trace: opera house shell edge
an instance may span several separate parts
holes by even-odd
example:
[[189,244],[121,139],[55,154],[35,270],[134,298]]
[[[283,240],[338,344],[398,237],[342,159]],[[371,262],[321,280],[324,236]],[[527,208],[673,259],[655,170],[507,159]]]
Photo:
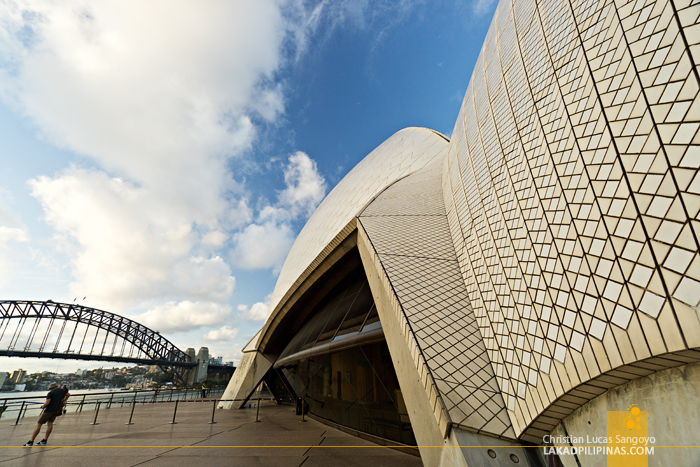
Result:
[[[332,190],[303,228],[285,262],[271,299],[269,319],[249,344],[223,398],[224,408],[240,408],[262,380],[306,401],[311,415],[400,444],[418,445],[424,465],[514,465],[546,465],[541,451],[526,446],[546,444],[547,437],[605,436],[607,411],[625,411],[635,403],[646,415],[644,432],[671,445],[697,445],[700,391],[700,255],[700,98],[700,4],[689,1],[502,0],[497,8],[450,138],[425,128],[406,128],[396,133],[368,155]],[[657,449],[648,465],[700,465],[699,450]],[[605,456],[559,455],[556,460],[566,466],[605,465]],[[490,450],[459,446],[501,446]]]

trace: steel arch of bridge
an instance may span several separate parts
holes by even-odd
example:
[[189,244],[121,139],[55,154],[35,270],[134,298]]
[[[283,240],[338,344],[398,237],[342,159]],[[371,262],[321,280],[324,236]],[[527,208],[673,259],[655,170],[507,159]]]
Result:
[[[22,301],[9,300],[0,302],[0,341],[4,337],[11,320],[20,319],[21,323],[16,327],[7,350],[0,350],[0,356],[13,356],[47,358],[60,358],[154,364],[184,383],[183,375],[186,370],[197,365],[188,355],[159,333],[131,319],[109,312],[76,304],[69,304],[50,301]],[[70,351],[78,323],[104,330],[113,335],[115,344],[117,336],[141,351],[148,358],[139,358],[114,354],[114,347],[111,354],[105,354],[107,336],[99,352],[95,352],[94,346],[97,339],[97,333],[90,352],[85,354]],[[58,351],[59,343],[65,329],[66,322],[76,322],[66,353]],[[30,350],[38,329],[38,322],[43,319],[52,320],[41,340],[38,352]],[[56,320],[63,321],[54,349],[47,351],[48,336]],[[35,320],[23,348],[17,348],[24,323],[28,320]]]

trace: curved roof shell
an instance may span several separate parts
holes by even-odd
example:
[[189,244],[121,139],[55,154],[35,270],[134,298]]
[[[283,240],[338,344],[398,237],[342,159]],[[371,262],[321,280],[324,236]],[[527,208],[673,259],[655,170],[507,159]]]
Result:
[[310,218],[298,236],[283,266],[271,298],[270,308],[275,312],[282,299],[286,295],[312,262],[341,230],[380,192],[397,180],[414,172],[434,160],[445,158],[448,144],[447,138],[434,130],[417,127],[410,127],[398,131],[369,154],[348,173],[325,198]]
[[[412,127],[396,133],[355,167],[326,198],[302,230],[285,263],[270,303],[273,311],[260,335],[281,323],[275,315],[319,263],[319,258],[357,227],[358,251],[368,245],[376,268],[397,304],[386,317],[397,320],[430,399],[443,401],[435,414],[441,428],[452,424],[537,443],[576,408],[612,388],[659,370],[700,360],[700,229],[700,91],[697,67],[677,30],[691,10],[674,11],[671,1],[661,0],[642,17],[634,2],[576,1],[563,5],[557,1],[501,0],[472,76],[450,141],[430,130]],[[627,45],[643,31],[657,34],[646,48]],[[461,332],[460,342],[472,338],[479,343],[455,353],[458,344],[449,341]],[[666,74],[653,79],[662,63]]]

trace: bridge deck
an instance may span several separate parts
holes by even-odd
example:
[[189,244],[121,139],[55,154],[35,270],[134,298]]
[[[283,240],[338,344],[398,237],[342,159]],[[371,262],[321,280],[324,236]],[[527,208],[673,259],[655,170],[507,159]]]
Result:
[[212,401],[179,404],[176,425],[168,424],[172,420],[174,403],[137,406],[134,416],[134,425],[126,426],[130,409],[126,407],[100,411],[97,426],[91,426],[95,412],[71,413],[57,420],[47,447],[20,448],[30,437],[36,418],[25,418],[19,426],[11,426],[15,421],[0,421],[0,467],[23,466],[93,466],[108,467],[117,466],[172,467],[202,465],[209,467],[230,466],[312,467],[317,466],[362,466],[375,465],[403,467],[418,467],[422,464],[419,458],[387,448],[381,447],[331,428],[312,420],[302,424],[289,406],[263,402],[260,409],[260,423],[254,423],[256,410],[217,410],[215,415],[217,423],[211,426]]

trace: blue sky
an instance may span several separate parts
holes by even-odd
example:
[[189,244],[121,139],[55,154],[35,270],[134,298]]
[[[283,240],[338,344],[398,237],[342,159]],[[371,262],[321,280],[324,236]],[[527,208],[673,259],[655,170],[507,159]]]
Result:
[[[348,1],[166,2],[84,2],[76,0],[57,5],[36,0],[0,4],[0,148],[0,298],[69,301],[87,296],[84,304],[126,315],[162,332],[181,348],[208,346],[213,354],[237,361],[242,347],[264,322],[267,300],[288,250],[309,215],[328,192],[360,160],[394,132],[407,126],[426,126],[450,135],[496,4],[492,1],[388,2]],[[16,368],[74,370],[86,363],[0,359],[0,372]]]

